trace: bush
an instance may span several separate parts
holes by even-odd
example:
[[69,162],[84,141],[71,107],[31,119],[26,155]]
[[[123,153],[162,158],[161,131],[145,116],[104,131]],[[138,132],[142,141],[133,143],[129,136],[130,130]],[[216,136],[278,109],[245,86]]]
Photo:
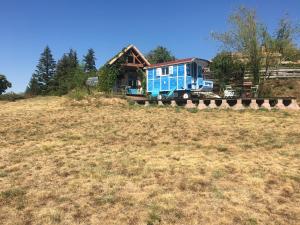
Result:
[[25,98],[24,94],[19,94],[12,92],[8,93],[5,94],[1,95],[0,96],[0,100],[5,101],[14,101],[18,100],[25,99]]
[[98,84],[99,86],[100,91],[106,92],[107,93],[112,91],[118,76],[120,73],[120,67],[117,65],[106,65],[101,68],[100,69],[98,74],[99,80]]
[[69,97],[76,100],[81,100],[85,98],[88,94],[87,91],[86,91],[83,89],[76,88],[74,89],[68,93],[68,97]]

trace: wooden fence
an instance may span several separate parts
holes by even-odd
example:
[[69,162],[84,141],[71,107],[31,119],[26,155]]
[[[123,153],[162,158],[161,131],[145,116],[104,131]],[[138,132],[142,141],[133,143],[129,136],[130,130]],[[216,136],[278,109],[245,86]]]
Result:
[[[296,78],[300,79],[300,69],[290,68],[281,68],[279,69],[274,69],[269,71],[268,76],[269,79],[283,79],[292,78]],[[245,79],[250,78],[250,75],[248,74],[246,74]],[[261,74],[264,74],[264,72],[262,69]]]

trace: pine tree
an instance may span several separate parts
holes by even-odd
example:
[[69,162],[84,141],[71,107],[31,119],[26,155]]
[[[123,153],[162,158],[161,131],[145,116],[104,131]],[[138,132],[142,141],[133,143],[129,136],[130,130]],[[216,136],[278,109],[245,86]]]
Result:
[[77,69],[79,65],[78,62],[77,53],[72,48],[69,53],[63,55],[62,58],[58,61],[56,69],[56,73],[54,78],[53,87],[54,85],[54,90],[57,94],[62,95],[68,93],[68,91],[74,88],[74,84],[73,80]]
[[35,96],[40,94],[41,92],[39,83],[35,75],[36,74],[33,74],[27,87],[25,93],[28,95]]
[[51,90],[50,84],[52,81],[55,74],[56,64],[55,60],[54,60],[50,49],[47,45],[46,47],[41,55],[40,59],[35,71],[34,76],[36,81],[37,81],[39,88],[39,92],[35,94],[37,94],[48,95]]
[[84,72],[87,73],[95,73],[96,71],[96,67],[95,62],[96,58],[95,57],[95,53],[93,49],[89,49],[87,54],[85,55],[83,60],[84,64]]

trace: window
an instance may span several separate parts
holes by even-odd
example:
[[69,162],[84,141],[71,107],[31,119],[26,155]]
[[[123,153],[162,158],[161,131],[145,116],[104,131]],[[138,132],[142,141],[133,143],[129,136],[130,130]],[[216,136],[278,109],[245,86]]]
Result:
[[173,66],[169,66],[169,74],[173,74]]
[[191,64],[186,64],[186,72],[187,76],[190,76],[191,74]]
[[162,75],[168,75],[169,73],[169,67],[163,67],[162,70]]
[[202,66],[198,66],[198,77],[202,77]]
[[156,70],[156,74],[157,76],[161,76],[162,73],[162,69],[161,68],[157,68]]
[[129,55],[127,58],[127,63],[134,63],[134,59],[133,56]]

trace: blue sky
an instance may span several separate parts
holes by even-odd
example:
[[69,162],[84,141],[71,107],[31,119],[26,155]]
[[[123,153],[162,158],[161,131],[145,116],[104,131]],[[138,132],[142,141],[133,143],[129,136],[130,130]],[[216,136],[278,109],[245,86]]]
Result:
[[300,22],[300,0],[294,0],[243,0],[212,0],[208,1],[192,0],[181,1],[177,0],[150,0],[146,1],[136,0],[119,1],[81,0],[0,0],[0,72],[6,75],[13,85],[12,91],[23,92],[34,70],[40,55],[46,45],[50,46],[56,60],[71,48],[76,49],[81,59],[89,47],[95,49],[97,58],[97,68],[103,64],[125,46],[131,43],[137,46],[144,54],[159,45],[163,45],[170,49],[177,58],[191,57],[193,56],[210,59],[218,52],[220,45],[210,38],[211,31],[225,31],[227,26],[227,17],[239,4],[257,9],[258,18],[266,24],[271,30],[275,28],[278,21],[287,12],[291,19]]

